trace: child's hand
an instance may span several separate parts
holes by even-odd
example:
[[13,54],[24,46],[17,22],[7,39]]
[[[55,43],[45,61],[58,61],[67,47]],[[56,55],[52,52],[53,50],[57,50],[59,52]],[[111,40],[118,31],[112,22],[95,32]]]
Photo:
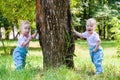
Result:
[[96,52],[98,50],[94,49],[93,52]]
[[34,33],[38,33],[38,32],[37,28]]
[[73,32],[76,32],[75,28],[74,30],[73,28]]
[[32,38],[32,36],[30,36],[29,35],[28,40],[31,40]]
[[35,30],[35,33],[31,35],[32,40],[33,39],[37,36],[37,32],[39,31]]

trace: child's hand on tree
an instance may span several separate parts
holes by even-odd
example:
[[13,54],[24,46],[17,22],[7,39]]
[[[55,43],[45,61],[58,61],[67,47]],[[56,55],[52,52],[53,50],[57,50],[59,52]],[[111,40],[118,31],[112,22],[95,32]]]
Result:
[[29,36],[28,38],[29,42],[32,38],[32,36]]
[[35,30],[35,33],[31,35],[31,39],[33,39],[37,36],[37,32],[39,31]]

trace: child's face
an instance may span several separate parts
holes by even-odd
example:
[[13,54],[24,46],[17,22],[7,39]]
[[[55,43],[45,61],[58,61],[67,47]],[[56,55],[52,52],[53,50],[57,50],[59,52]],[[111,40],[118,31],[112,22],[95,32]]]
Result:
[[93,31],[93,27],[86,27],[87,32],[90,34],[92,34],[94,30]]
[[23,25],[21,29],[23,29],[21,31],[23,32],[21,33],[27,36],[29,35],[30,29],[30,25],[28,24],[24,24],[26,25]]
[[87,32],[90,34],[92,34],[94,32],[95,28],[95,26],[93,25],[87,24],[86,27]]
[[96,25],[96,20],[91,18],[87,20],[86,25],[86,29],[90,35],[91,34],[94,32]]

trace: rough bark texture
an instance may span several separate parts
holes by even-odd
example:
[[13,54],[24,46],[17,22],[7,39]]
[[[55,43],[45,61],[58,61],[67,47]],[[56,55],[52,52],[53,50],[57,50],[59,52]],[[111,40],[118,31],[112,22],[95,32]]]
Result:
[[37,12],[36,16],[37,28],[40,35],[40,43],[42,48],[43,54],[43,62],[44,68],[53,67],[58,67],[64,64],[68,66],[69,67],[74,67],[73,59],[74,47],[74,43],[73,45],[74,40],[72,36],[71,27],[71,18],[69,0],[36,0],[36,6]]

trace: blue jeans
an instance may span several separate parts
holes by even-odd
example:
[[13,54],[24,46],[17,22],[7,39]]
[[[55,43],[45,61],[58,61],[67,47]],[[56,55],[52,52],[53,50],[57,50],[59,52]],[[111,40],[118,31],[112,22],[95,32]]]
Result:
[[24,68],[26,63],[25,64],[27,50],[25,48],[21,47],[16,47],[13,53],[13,58],[16,69],[16,70],[20,70]]
[[93,52],[93,51],[95,47],[91,48],[90,49],[90,53],[91,59],[96,68],[96,73],[98,74],[103,72],[102,62],[103,58],[103,52],[102,47],[98,47],[100,48],[95,52]]

